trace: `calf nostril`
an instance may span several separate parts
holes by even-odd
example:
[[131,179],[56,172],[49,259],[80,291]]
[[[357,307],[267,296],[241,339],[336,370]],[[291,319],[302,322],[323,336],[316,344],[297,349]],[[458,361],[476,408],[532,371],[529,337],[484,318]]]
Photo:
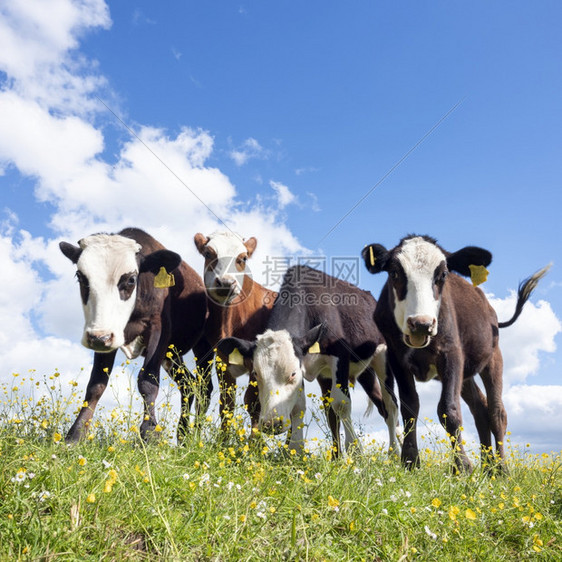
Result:
[[408,328],[414,333],[431,333],[435,327],[436,323],[436,319],[431,317],[423,316],[419,316],[417,317],[408,317],[407,322]]
[[233,279],[227,278],[217,278],[216,281],[216,286],[220,288],[227,288],[232,287],[235,281]]
[[98,345],[109,346],[114,338],[114,333],[103,333],[99,334],[93,333],[88,333],[87,335],[88,343],[93,346]]

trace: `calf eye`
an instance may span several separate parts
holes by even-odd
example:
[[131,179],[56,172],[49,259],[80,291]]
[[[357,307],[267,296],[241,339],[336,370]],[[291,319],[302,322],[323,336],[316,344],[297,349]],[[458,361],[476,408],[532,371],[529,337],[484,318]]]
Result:
[[435,283],[439,285],[442,285],[445,281],[448,275],[448,269],[447,271],[446,269],[436,273],[435,278]]
[[117,286],[118,288],[121,300],[125,300],[129,299],[133,292],[136,286],[137,282],[137,273],[130,273],[122,275]]
[[78,270],[77,272],[76,270],[76,277],[79,283],[84,286],[87,287],[89,286],[89,283],[87,278],[83,273]]

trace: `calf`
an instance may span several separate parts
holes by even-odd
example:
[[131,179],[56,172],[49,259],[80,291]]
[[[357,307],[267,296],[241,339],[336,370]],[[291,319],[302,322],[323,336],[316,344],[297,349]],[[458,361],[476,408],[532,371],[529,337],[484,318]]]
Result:
[[[373,274],[386,271],[388,276],[373,317],[388,345],[387,359],[398,384],[404,427],[402,459],[407,466],[420,466],[415,426],[420,408],[414,380],[423,382],[435,377],[443,383],[438,408],[439,420],[450,436],[457,468],[461,471],[473,469],[462,444],[460,396],[467,403],[474,417],[482,448],[482,461],[490,466],[493,459],[490,430],[494,435],[500,468],[504,468],[504,440],[507,418],[502,399],[502,355],[498,344],[499,330],[515,322],[530,294],[548,267],[536,273],[520,285],[515,313],[508,322],[498,323],[496,314],[481,290],[471,285],[454,272],[465,276],[484,271],[492,258],[489,251],[475,247],[465,247],[453,253],[446,252],[431,237],[411,235],[405,238],[391,251],[378,244],[368,245],[362,253],[367,269]],[[486,392],[485,398],[474,380],[475,373],[480,373]]]
[[[82,344],[95,352],[93,366],[86,392],[85,402],[67,435],[67,441],[77,441],[83,436],[89,425],[98,402],[106,388],[118,348],[130,359],[142,354],[146,358],[138,376],[138,387],[144,402],[144,418],[139,431],[144,439],[156,425],[155,402],[159,387],[160,368],[163,364],[177,384],[181,394],[181,414],[178,429],[179,438],[187,430],[193,394],[190,383],[192,378],[181,356],[193,347],[200,358],[207,353],[208,347],[201,337],[206,316],[206,298],[203,282],[193,269],[181,260],[179,255],[166,249],[150,235],[136,228],[128,228],[117,234],[97,234],[84,238],[75,246],[66,242],[60,242],[60,249],[76,266],[85,319]],[[167,273],[173,270],[173,278]]]
[[[253,368],[257,379],[260,403],[260,427],[266,432],[281,433],[291,428],[290,448],[301,449],[303,442],[302,418],[305,410],[304,379],[311,381],[318,377],[325,400],[326,413],[332,434],[336,456],[341,453],[339,419],[343,422],[347,447],[358,440],[351,422],[351,405],[349,393],[349,382],[358,379],[388,425],[391,448],[397,450],[396,435],[397,406],[392,389],[392,379],[386,377],[384,356],[386,348],[382,336],[371,320],[377,303],[371,294],[345,282],[305,266],[296,266],[288,269],[267,324],[267,330],[252,341],[232,337],[221,341],[218,347],[220,351],[231,358],[242,355]],[[382,395],[375,376],[374,371],[382,381]]]
[[[205,337],[214,348],[221,339],[231,336],[252,340],[266,329],[267,322],[277,294],[254,281],[247,270],[246,261],[251,257],[257,246],[257,240],[253,237],[244,242],[241,237],[231,232],[220,232],[205,236],[200,233],[195,235],[194,242],[201,255],[205,258],[204,275],[205,286],[209,297],[208,302],[209,315],[205,327]],[[226,369],[216,368],[220,382],[220,409],[223,427],[226,425],[227,413],[234,410],[236,378],[249,371],[242,361],[238,364],[228,363],[228,357],[218,351],[218,355]],[[252,428],[258,428],[259,403],[255,380],[255,376],[251,373],[250,382],[244,400],[251,418]]]

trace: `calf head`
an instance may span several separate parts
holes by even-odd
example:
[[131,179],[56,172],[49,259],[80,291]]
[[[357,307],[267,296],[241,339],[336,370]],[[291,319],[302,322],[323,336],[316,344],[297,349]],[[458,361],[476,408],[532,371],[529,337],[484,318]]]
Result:
[[383,271],[389,273],[387,282],[390,301],[396,323],[402,333],[404,343],[413,348],[423,348],[430,344],[431,338],[437,335],[439,314],[443,292],[446,285],[448,273],[454,271],[465,276],[471,276],[471,266],[488,266],[493,256],[487,250],[471,246],[463,248],[453,253],[443,250],[434,239],[424,236],[408,236],[402,240],[398,246],[390,250],[379,244],[367,245],[362,252],[362,256],[369,271],[374,274]]
[[139,276],[147,272],[158,273],[162,266],[168,271],[175,269],[181,262],[181,257],[176,253],[166,250],[159,250],[147,255],[141,255],[141,246],[133,239],[119,235],[97,234],[81,239],[76,246],[65,241],[59,244],[62,253],[77,266],[76,276],[79,283],[85,321],[82,342],[84,346],[98,352],[111,352],[126,344],[125,337],[125,330],[136,304]]
[[299,402],[299,393],[303,392],[304,369],[303,359],[310,349],[321,337],[325,329],[322,324],[310,330],[302,337],[293,337],[285,330],[274,331],[269,329],[263,334],[258,336],[255,342],[251,342],[237,338],[226,338],[217,344],[219,349],[224,355],[240,354],[245,359],[250,361],[257,380],[260,404],[260,428],[264,431],[276,434],[286,432],[290,425],[291,415]]
[[231,232],[219,232],[207,237],[200,233],[195,235],[194,242],[199,252],[205,259],[204,280],[207,291],[210,297],[219,304],[228,305],[243,292],[244,276],[251,274],[245,264],[256,249],[257,240],[253,237],[244,242],[239,236]]

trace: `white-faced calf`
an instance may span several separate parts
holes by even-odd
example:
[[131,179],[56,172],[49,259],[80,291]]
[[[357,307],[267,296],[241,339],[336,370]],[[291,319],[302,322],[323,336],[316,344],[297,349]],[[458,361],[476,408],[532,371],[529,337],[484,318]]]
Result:
[[[301,449],[303,442],[303,418],[305,410],[304,380],[319,380],[325,400],[325,410],[332,433],[336,455],[341,452],[339,422],[343,422],[347,447],[358,440],[351,421],[351,402],[348,382],[358,380],[387,422],[391,447],[397,451],[396,432],[397,404],[393,394],[391,378],[387,380],[384,358],[386,347],[380,333],[372,321],[376,303],[371,294],[345,282],[305,266],[294,266],[287,271],[267,324],[267,330],[255,339],[227,338],[219,344],[219,350],[226,356],[242,356],[253,370],[257,379],[261,409],[259,426],[266,432],[281,433],[291,429],[290,448]],[[375,375],[381,379],[382,394]]]
[[[85,319],[82,341],[83,345],[96,352],[83,406],[67,435],[67,441],[76,441],[83,436],[90,422],[97,404],[107,385],[118,348],[130,359],[144,354],[145,360],[138,376],[138,387],[144,401],[144,418],[140,430],[143,439],[156,425],[154,406],[159,387],[160,368],[163,364],[177,383],[181,393],[182,404],[178,436],[187,430],[193,394],[190,381],[192,376],[180,357],[192,348],[203,358],[209,348],[201,338],[206,315],[206,295],[201,278],[174,252],[168,250],[148,234],[139,229],[129,228],[117,234],[97,234],[81,239],[77,246],[66,242],[60,242],[60,249],[76,266]],[[166,354],[172,354],[176,361],[165,360]],[[173,270],[174,282],[168,275]]]
[[[438,408],[439,420],[450,436],[458,470],[472,470],[462,442],[460,397],[467,403],[474,417],[481,444],[483,461],[490,466],[494,459],[490,431],[494,436],[500,469],[504,467],[504,442],[507,418],[502,399],[502,357],[498,342],[500,329],[515,322],[530,294],[548,267],[536,273],[520,285],[515,313],[508,322],[498,323],[496,314],[481,290],[471,285],[456,273],[466,276],[485,269],[493,257],[487,250],[475,247],[465,247],[453,253],[447,252],[431,238],[423,236],[407,236],[391,251],[378,244],[367,245],[361,254],[370,273],[388,272],[388,278],[382,290],[374,318],[388,345],[388,361],[398,384],[404,427],[402,459],[409,466],[419,465],[416,431],[419,403],[414,381],[426,381],[435,377],[443,383]],[[476,373],[480,374],[486,391],[486,398],[473,379]]]
[[[205,336],[213,350],[221,339],[231,336],[252,340],[266,329],[267,322],[277,294],[254,281],[247,268],[247,260],[251,257],[257,246],[257,240],[253,237],[245,241],[233,232],[220,232],[205,236],[200,233],[195,235],[194,240],[196,247],[205,260],[204,282],[209,297],[208,304],[209,314],[205,327]],[[227,370],[217,369],[217,373],[220,383],[220,409],[223,426],[225,428],[228,412],[233,413],[236,382],[236,378],[247,373],[248,369],[244,362],[228,363],[228,358],[218,350],[218,354]],[[251,374],[250,383],[245,394],[244,400],[251,418],[252,428],[257,428],[259,415],[259,403],[255,381],[255,377]]]

